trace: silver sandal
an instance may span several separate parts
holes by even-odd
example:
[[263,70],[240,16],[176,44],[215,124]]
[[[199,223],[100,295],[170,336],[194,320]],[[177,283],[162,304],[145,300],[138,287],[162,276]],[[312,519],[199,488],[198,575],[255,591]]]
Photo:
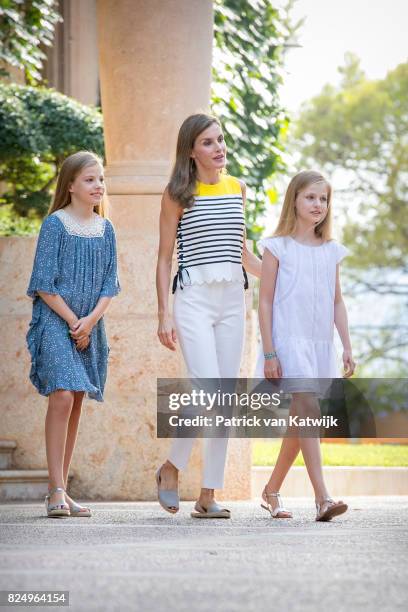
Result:
[[231,514],[229,509],[220,507],[214,500],[206,509],[197,502],[194,507],[195,511],[190,514],[191,517],[201,519],[201,518],[208,519],[231,519]]
[[[315,521],[328,522],[334,517],[344,513],[348,510],[348,505],[342,501],[336,502],[331,498],[324,498],[320,503],[315,500],[316,510],[317,512]],[[323,513],[322,508],[326,502],[330,504]]]
[[161,466],[157,471],[155,477],[156,477],[157,489],[158,500],[163,509],[172,514],[175,514],[179,509],[179,495],[177,490],[170,490],[160,489],[161,478],[160,473],[163,466]]
[[[261,504],[261,507],[268,511],[272,518],[292,518],[292,513],[286,510],[281,502],[281,497],[279,492],[275,492],[269,493],[266,492],[266,487],[262,494],[262,498],[266,503],[266,505]],[[273,497],[277,499],[278,504],[276,508],[273,508],[272,504],[268,500],[269,497]],[[291,516],[277,516],[281,513],[285,513]]]
[[45,506],[48,518],[59,518],[66,517],[70,516],[70,511],[69,507],[67,503],[61,504],[49,505],[50,496],[55,492],[60,491],[65,492],[62,487],[55,487],[49,491],[45,498]]

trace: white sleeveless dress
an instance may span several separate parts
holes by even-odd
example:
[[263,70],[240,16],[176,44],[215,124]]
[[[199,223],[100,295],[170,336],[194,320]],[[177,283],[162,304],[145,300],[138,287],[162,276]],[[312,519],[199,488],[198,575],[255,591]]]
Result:
[[[288,236],[261,239],[258,243],[258,249],[262,253],[266,247],[279,261],[279,265],[273,305],[272,333],[274,346],[280,361],[284,378],[332,378],[340,376],[333,339],[334,333],[334,305],[336,274],[336,266],[349,252],[347,248],[333,240],[314,246],[304,245]],[[261,343],[254,377],[264,378],[264,364],[263,349]]]

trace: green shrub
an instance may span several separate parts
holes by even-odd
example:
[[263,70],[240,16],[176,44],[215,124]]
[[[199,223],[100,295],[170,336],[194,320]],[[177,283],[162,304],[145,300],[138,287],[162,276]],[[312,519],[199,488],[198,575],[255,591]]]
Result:
[[0,179],[2,186],[0,193],[0,205],[11,205],[12,212],[23,217],[44,216],[50,203],[57,173],[62,162],[69,155],[81,149],[91,150],[103,157],[104,153],[102,115],[98,110],[82,104],[51,89],[0,83],[0,132],[2,136],[0,143]]
[[0,236],[29,236],[38,234],[41,224],[41,220],[37,217],[33,216],[25,217],[19,216],[12,212],[12,209],[11,205],[4,205],[0,207]]

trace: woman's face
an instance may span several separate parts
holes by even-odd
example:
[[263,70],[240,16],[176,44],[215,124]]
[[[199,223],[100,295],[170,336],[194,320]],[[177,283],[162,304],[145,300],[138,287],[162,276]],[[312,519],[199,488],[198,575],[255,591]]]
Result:
[[222,169],[226,163],[226,147],[222,130],[217,123],[213,123],[196,137],[191,154],[191,158],[195,161],[198,170],[203,169],[209,171]]
[[75,178],[70,187],[71,196],[84,204],[95,206],[100,204],[105,191],[105,187],[103,169],[97,162],[95,165],[85,167]]
[[312,223],[315,225],[323,221],[327,213],[328,207],[328,185],[324,182],[317,182],[309,185],[297,193],[295,204],[297,217],[308,223]]

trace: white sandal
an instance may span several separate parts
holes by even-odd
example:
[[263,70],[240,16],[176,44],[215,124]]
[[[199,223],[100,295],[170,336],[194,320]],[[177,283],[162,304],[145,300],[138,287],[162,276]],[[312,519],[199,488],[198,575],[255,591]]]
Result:
[[[261,504],[261,507],[270,512],[271,518],[292,518],[292,513],[286,510],[281,502],[281,497],[279,492],[274,492],[270,493],[266,492],[266,486],[262,494],[262,498],[266,503],[266,505]],[[275,509],[268,500],[269,497],[273,497],[277,499],[278,504]],[[290,516],[278,516],[282,513],[285,513]]]

